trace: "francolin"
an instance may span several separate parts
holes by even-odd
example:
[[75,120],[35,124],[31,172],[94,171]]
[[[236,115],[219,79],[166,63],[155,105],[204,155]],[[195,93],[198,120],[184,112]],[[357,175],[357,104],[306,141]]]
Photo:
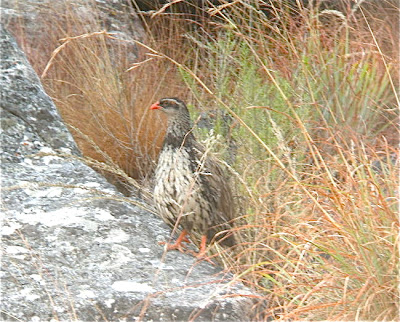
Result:
[[187,235],[189,235],[192,241],[199,247],[199,252],[195,255],[199,258],[205,258],[207,243],[213,241],[216,236],[224,246],[232,246],[234,242],[233,236],[228,233],[217,233],[229,230],[231,222],[234,217],[234,204],[231,190],[222,167],[214,157],[205,151],[204,147],[197,142],[194,135],[189,112],[184,102],[177,98],[163,98],[151,106],[151,110],[160,110],[166,114],[168,121],[167,129],[155,174],[154,200],[161,216],[166,223],[173,227],[178,226],[183,230],[174,244],[169,244],[167,250],[177,249],[183,252],[182,242],[188,242]]

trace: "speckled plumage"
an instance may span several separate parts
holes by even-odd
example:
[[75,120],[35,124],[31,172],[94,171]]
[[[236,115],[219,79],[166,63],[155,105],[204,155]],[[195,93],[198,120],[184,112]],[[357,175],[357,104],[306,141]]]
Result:
[[[204,149],[195,139],[192,130],[189,113],[186,106],[181,100],[175,98],[162,99],[151,107],[154,109],[160,109],[168,115],[168,125],[163,147],[160,154],[155,174],[155,180],[154,199],[160,214],[164,221],[174,228],[178,220],[181,227],[188,232],[193,241],[197,244],[200,236],[207,236],[207,240],[211,241],[216,233],[230,228],[228,222],[234,218],[234,205],[231,191],[220,164],[210,154],[204,155]],[[222,241],[228,245],[232,245],[234,239],[230,236]]]

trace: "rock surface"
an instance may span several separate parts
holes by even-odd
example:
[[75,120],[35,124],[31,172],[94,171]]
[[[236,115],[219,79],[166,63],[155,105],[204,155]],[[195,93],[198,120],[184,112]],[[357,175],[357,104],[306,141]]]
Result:
[[140,200],[125,198],[102,177],[79,159],[79,154],[71,136],[63,124],[52,101],[44,92],[38,78],[10,34],[1,29],[0,47],[2,55],[2,75],[0,80],[2,121],[1,151],[2,191],[2,227],[1,320],[43,321],[56,320],[109,321],[128,320],[184,321],[188,320],[205,321],[245,321],[253,308],[247,297],[250,293],[241,284],[232,283],[232,277],[206,262],[196,263],[193,257],[176,252],[169,252],[166,256],[158,242],[169,237],[170,231],[158,217],[138,206],[143,204]]
[[[53,50],[56,48],[47,48],[49,33],[49,28],[59,28],[58,25],[62,25],[64,29],[68,28],[71,36],[78,36],[85,32],[89,33],[96,31],[106,30],[114,35],[117,39],[132,40],[130,39],[142,40],[145,36],[141,22],[134,9],[132,2],[128,0],[116,0],[112,1],[96,0],[92,1],[80,0],[73,1],[53,0],[26,0],[22,1],[14,0],[2,0],[0,5],[1,13],[0,18],[1,22],[9,31],[22,38],[26,48],[30,50],[29,57],[41,57],[46,64],[50,56],[43,55],[43,51]],[[124,42],[118,41],[119,51],[111,45],[110,49],[118,52],[109,52],[113,55],[118,56],[121,52],[128,53],[130,61],[134,61],[137,57],[137,49],[135,45],[129,42]],[[73,17],[80,17],[79,21],[68,21]]]

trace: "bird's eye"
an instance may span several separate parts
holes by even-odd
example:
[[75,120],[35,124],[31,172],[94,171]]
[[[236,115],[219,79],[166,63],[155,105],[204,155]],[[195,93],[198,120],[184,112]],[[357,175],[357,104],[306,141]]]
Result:
[[179,109],[179,107],[178,103],[174,100],[170,99],[168,99],[160,101],[160,105],[164,107],[166,109],[177,109],[175,110]]

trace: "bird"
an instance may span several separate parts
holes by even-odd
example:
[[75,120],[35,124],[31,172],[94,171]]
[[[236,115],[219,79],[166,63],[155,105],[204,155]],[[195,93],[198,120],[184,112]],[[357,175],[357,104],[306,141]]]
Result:
[[229,231],[232,226],[232,222],[235,217],[235,210],[233,194],[223,167],[214,156],[206,152],[204,147],[197,141],[193,133],[193,128],[188,109],[185,103],[180,98],[172,97],[170,98],[163,98],[151,105],[150,109],[162,111],[167,117],[167,128],[154,176],[154,201],[160,216],[168,225],[174,228],[179,226],[182,230],[179,236],[174,244],[167,244],[167,250],[176,249],[185,253],[182,242],[189,242],[187,235],[199,248],[198,253],[192,252],[198,258],[205,258],[207,243],[213,241],[217,234],[221,244],[229,247],[235,244],[234,236]]

